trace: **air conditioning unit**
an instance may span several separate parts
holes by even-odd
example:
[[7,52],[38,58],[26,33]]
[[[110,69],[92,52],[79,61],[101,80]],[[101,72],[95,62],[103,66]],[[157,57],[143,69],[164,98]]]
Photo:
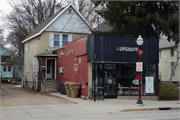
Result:
[[64,67],[59,67],[59,73],[64,73]]

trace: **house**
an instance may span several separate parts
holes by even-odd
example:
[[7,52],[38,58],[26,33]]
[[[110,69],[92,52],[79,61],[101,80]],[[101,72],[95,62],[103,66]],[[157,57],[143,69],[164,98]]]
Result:
[[55,8],[56,14],[46,20],[40,25],[30,34],[23,40],[25,52],[24,55],[24,86],[33,89],[38,90],[36,89],[41,89],[41,91],[46,91],[57,90],[59,82],[57,83],[56,79],[58,79],[56,73],[57,74],[56,66],[57,58],[57,54],[52,50],[56,50],[64,47],[66,43],[83,38],[84,38],[91,34],[92,29],[88,22],[85,19],[71,3],[64,8],[58,11],[58,6]]
[[[138,46],[136,42],[137,37],[125,36],[99,35],[91,35],[84,39],[67,43],[64,48],[56,50],[58,54],[57,63],[58,70],[57,75],[61,82],[73,82],[80,83],[81,87],[80,94],[82,98],[92,98],[92,91],[95,85],[97,89],[97,93],[98,98],[130,98],[138,98],[139,89],[138,84],[134,82],[137,75],[136,68],[136,62],[139,61],[138,50]],[[141,60],[143,62],[142,83],[142,99],[158,99],[158,92],[159,81],[158,77],[159,49],[159,39],[155,38],[149,38],[143,37],[143,43],[142,47],[143,53]]]
[[174,75],[173,72],[173,68],[177,59],[176,57],[177,55],[177,51],[176,53],[177,46],[175,46],[175,42],[174,41],[170,41],[170,42],[166,39],[164,38],[159,41],[159,78],[161,81],[162,82],[169,82],[169,80],[171,76],[173,74],[173,78],[172,81],[173,83],[177,84],[180,80],[179,81],[180,75],[180,66],[178,65],[175,71],[175,73]]
[[9,82],[13,80],[13,72],[12,57],[12,53],[10,52],[4,47],[0,45],[0,57],[1,55],[0,60],[0,75],[2,83],[5,82]]

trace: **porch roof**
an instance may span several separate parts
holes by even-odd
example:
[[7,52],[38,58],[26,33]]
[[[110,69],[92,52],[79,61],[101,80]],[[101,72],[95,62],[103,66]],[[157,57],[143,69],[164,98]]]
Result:
[[41,57],[46,56],[50,56],[55,57],[59,55],[55,54],[38,54],[34,56],[37,57]]

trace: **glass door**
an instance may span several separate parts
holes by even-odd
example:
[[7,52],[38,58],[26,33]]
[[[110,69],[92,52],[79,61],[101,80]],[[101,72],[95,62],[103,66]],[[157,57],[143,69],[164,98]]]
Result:
[[117,84],[116,80],[117,76],[116,78],[116,71],[112,70],[114,71],[104,71],[104,98],[117,98],[117,85],[116,82]]

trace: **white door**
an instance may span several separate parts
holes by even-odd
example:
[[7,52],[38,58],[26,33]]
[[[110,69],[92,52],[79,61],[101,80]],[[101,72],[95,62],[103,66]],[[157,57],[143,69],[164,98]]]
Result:
[[52,79],[52,60],[51,59],[47,59],[47,74],[46,72],[47,76],[47,79]]

